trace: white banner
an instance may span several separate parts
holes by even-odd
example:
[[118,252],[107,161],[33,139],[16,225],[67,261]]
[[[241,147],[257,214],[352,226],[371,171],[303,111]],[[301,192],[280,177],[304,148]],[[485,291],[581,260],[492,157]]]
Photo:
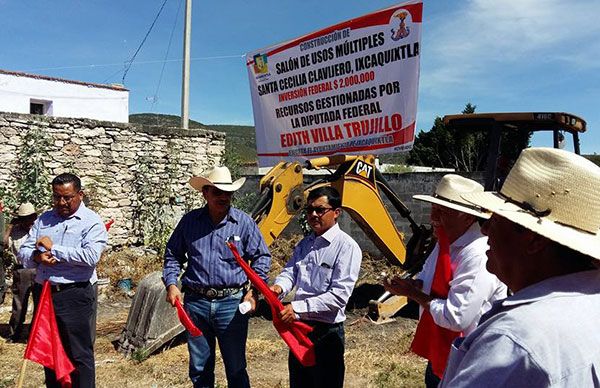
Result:
[[384,154],[411,150],[414,139],[417,103],[422,13],[422,1],[412,1],[341,23],[296,39],[247,54],[247,62],[256,131],[257,152],[260,166],[271,166],[282,160],[297,160],[339,154]]

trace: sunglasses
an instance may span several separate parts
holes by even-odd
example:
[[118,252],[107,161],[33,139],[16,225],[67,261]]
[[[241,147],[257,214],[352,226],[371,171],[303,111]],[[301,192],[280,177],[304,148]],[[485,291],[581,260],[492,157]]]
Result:
[[305,212],[310,215],[311,214],[314,212],[319,216],[321,216],[328,212],[329,210],[333,210],[333,208],[331,207],[316,207],[308,206],[304,208],[304,210]]

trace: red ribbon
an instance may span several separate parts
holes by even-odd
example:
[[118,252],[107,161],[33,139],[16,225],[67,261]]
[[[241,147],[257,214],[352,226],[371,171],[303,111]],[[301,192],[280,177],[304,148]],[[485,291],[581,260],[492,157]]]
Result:
[[316,362],[313,342],[306,336],[314,329],[306,323],[296,320],[289,323],[283,322],[279,316],[279,312],[285,308],[276,294],[272,291],[264,281],[249,265],[240,255],[235,244],[227,241],[227,245],[231,250],[235,259],[242,268],[255,288],[259,290],[264,296],[271,309],[273,320],[273,324],[279,334],[290,349],[292,353],[303,366],[314,366]]
[[186,312],[178,299],[175,300],[175,305],[177,312],[178,317],[181,323],[186,329],[193,337],[202,335],[201,329],[197,328],[189,316]]

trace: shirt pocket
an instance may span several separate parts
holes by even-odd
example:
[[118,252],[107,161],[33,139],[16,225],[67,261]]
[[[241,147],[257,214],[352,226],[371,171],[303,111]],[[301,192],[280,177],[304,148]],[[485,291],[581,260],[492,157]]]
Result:
[[319,292],[326,292],[329,288],[331,284],[333,269],[324,265],[318,265],[316,263],[312,269],[310,278],[312,287]]

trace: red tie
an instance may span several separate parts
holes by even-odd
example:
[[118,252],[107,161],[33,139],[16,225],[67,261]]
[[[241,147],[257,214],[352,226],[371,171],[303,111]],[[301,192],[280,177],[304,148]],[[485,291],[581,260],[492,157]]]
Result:
[[[429,360],[431,363],[434,374],[441,378],[444,372],[452,343],[455,338],[462,336],[462,332],[456,332],[436,325],[429,311],[424,310],[419,321],[411,347],[413,352]],[[430,294],[433,298],[447,299],[448,294],[452,277],[452,273],[450,255],[450,244],[447,236],[443,228],[436,228],[435,232],[438,240],[439,250],[435,271]]]

